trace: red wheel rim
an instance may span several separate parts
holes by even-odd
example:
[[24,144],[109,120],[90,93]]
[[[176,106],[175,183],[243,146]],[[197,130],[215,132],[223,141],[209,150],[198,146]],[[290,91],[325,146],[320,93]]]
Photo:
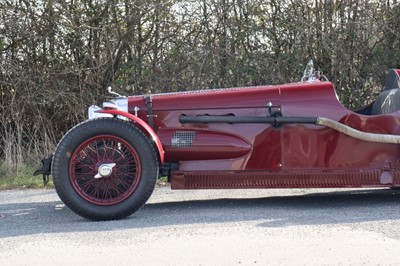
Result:
[[[71,157],[69,167],[69,177],[72,185],[78,195],[84,199],[94,204],[106,206],[116,204],[121,202],[128,198],[136,189],[141,177],[141,165],[140,160],[134,148],[127,142],[119,137],[108,135],[100,135],[91,138],[80,144]],[[110,175],[99,178],[95,178],[100,166],[106,164],[111,164],[115,163]]]

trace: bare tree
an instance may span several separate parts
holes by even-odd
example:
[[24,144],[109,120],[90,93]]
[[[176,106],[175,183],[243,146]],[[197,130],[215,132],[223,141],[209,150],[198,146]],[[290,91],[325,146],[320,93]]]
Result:
[[127,94],[187,90],[207,88],[272,84],[298,80],[306,61],[313,58],[319,69],[335,83],[338,94],[343,104],[350,108],[357,108],[371,101],[382,88],[384,75],[388,68],[399,68],[400,6],[397,1],[292,0],[283,1],[239,0],[148,0],[66,1],[2,0],[0,7],[0,161],[12,169],[17,169],[42,154],[50,152],[61,135],[74,124],[85,118],[87,106],[103,99],[105,86],[112,85]]

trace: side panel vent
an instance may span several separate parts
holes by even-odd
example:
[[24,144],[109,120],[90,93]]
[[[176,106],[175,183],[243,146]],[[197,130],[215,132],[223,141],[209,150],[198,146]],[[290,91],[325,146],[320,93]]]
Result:
[[194,131],[175,131],[171,140],[170,147],[186,148],[191,147],[192,147],[192,144],[195,137],[196,132]]
[[362,187],[369,186],[378,187],[380,186],[385,187],[393,185],[400,186],[400,170],[392,170],[391,174],[394,178],[394,182],[387,184],[382,184],[380,177],[383,171],[379,170],[370,170],[368,171],[334,171],[330,172],[316,171],[277,172],[261,171],[244,171],[240,172],[224,171],[213,171],[205,172],[201,171],[185,172],[173,172],[171,184],[171,189],[226,189],[230,188],[234,189],[243,188],[319,188],[342,187]]

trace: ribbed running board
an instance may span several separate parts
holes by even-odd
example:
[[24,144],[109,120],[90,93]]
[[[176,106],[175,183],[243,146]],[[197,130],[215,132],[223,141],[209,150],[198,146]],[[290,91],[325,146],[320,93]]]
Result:
[[241,171],[237,172],[229,171],[201,172],[186,172],[176,171],[172,172],[171,189],[219,189],[252,188],[309,188],[344,187],[387,186],[400,185],[400,170],[387,171],[375,170],[368,171],[305,171],[283,172],[259,171]]

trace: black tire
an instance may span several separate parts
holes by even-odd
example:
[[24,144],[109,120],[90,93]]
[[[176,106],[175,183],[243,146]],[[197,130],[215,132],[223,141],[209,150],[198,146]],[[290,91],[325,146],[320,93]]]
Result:
[[[93,220],[111,220],[124,218],[132,214],[143,206],[153,192],[158,174],[158,157],[151,142],[140,129],[128,122],[113,118],[100,118],[86,121],[74,127],[62,138],[55,152],[52,164],[52,173],[55,188],[59,196],[66,206],[82,217]],[[107,175],[95,177],[95,174],[99,175],[101,166]]]

